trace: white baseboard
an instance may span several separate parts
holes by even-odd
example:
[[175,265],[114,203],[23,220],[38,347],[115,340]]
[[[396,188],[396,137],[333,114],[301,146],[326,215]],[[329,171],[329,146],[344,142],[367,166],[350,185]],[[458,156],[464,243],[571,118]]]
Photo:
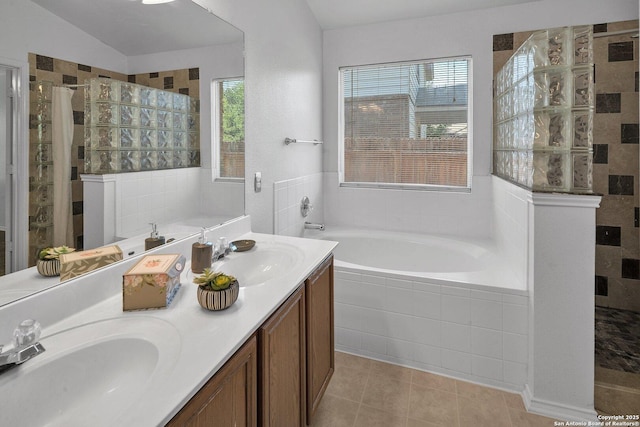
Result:
[[523,398],[527,411],[533,413],[556,419],[560,421],[598,421],[597,414],[594,408],[587,408],[571,406],[536,398],[533,395],[527,383],[523,392]]

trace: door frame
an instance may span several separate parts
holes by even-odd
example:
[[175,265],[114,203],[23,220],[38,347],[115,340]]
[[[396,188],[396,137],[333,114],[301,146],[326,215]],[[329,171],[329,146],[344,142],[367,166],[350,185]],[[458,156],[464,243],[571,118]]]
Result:
[[7,164],[7,192],[10,203],[5,207],[8,221],[6,232],[7,247],[6,252],[6,273],[17,271],[28,267],[28,228],[29,170],[28,158],[29,148],[29,129],[28,125],[29,111],[29,66],[28,62],[18,61],[0,56],[0,67],[9,71],[10,81],[8,96],[10,101],[11,111],[10,133],[8,131]]

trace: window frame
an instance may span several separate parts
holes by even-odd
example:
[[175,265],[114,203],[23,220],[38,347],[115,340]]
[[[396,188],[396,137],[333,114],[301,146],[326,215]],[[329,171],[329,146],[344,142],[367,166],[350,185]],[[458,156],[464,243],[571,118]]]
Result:
[[220,108],[221,96],[219,83],[227,81],[242,80],[244,84],[244,76],[233,77],[215,78],[211,80],[211,136],[212,148],[211,152],[212,170],[212,177],[214,182],[233,182],[238,183],[246,181],[244,177],[226,177],[220,176],[221,171],[220,162],[222,155],[220,154],[221,144]]
[[[375,189],[410,190],[461,193],[471,193],[472,189],[473,167],[473,60],[472,55],[457,55],[457,56],[389,62],[373,63],[358,65],[339,66],[338,71],[338,172],[339,187]],[[467,74],[467,186],[461,186],[426,184],[396,183],[370,182],[357,182],[345,181],[345,110],[344,87],[344,71],[355,69],[378,68],[385,66],[421,64],[448,61],[453,60],[467,60]]]

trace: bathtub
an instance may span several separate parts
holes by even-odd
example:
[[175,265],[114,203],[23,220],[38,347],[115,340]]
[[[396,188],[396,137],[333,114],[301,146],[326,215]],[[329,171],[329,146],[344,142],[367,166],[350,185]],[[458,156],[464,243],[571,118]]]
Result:
[[465,240],[458,238],[363,229],[352,229],[336,227],[329,227],[324,231],[308,230],[305,237],[336,241],[340,243],[334,252],[336,266],[345,271],[364,271],[383,273],[401,278],[412,278],[431,279],[435,282],[454,286],[459,285],[466,288],[512,290],[519,294],[526,291],[526,286],[518,278],[490,240],[471,239]]
[[438,236],[333,227],[328,226],[324,232],[307,230],[304,236],[340,242],[334,251],[335,289],[335,336],[336,348],[343,351],[509,390],[521,391],[526,383],[528,354],[528,292],[490,240],[468,240]]

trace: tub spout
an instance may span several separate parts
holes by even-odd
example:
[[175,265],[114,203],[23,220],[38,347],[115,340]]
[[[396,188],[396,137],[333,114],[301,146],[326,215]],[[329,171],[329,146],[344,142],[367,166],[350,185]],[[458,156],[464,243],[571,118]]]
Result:
[[304,228],[307,229],[319,230],[323,231],[325,229],[325,225],[323,224],[306,222],[304,224]]

